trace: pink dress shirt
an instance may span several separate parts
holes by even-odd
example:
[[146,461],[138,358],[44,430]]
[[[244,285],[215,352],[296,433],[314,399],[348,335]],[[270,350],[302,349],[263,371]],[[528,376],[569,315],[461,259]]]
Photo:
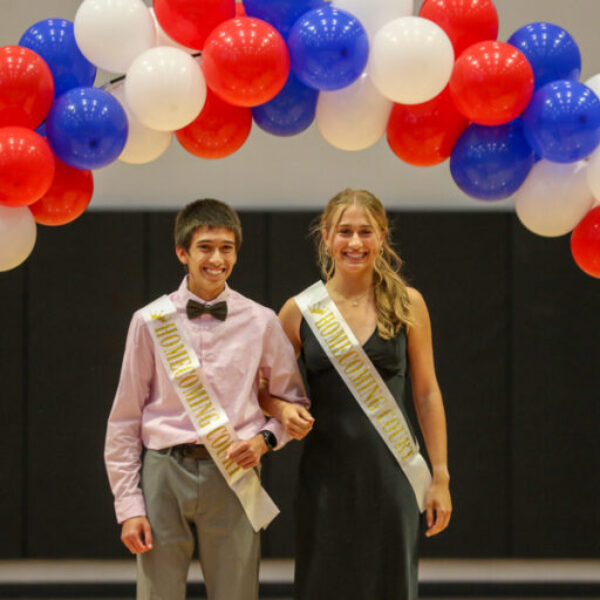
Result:
[[[273,396],[309,407],[294,352],[274,312],[227,287],[213,302],[227,301],[228,316],[223,322],[207,314],[192,320],[187,318],[185,309],[188,299],[203,301],[188,290],[186,276],[178,290],[169,296],[180,314],[180,322],[219,401],[240,439],[249,439],[264,429],[272,431],[278,440],[278,449],[289,440],[280,422],[265,417],[258,403],[259,370],[269,379],[269,390]],[[133,316],[127,338],[120,380],[108,422],[105,447],[105,461],[110,484],[115,498],[115,510],[119,524],[130,517],[146,515],[145,503],[140,485],[141,447],[157,450],[184,443],[199,443],[199,437],[172,385],[160,360],[155,358],[152,338],[141,312],[137,311]]]

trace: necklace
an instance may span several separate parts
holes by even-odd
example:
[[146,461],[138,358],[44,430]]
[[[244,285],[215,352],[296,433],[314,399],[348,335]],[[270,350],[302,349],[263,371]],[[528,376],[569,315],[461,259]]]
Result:
[[355,297],[349,297],[345,296],[341,293],[335,290],[335,294],[344,300],[350,302],[351,306],[356,307],[358,306],[361,300],[369,295],[371,291],[370,287],[367,291],[360,295]]

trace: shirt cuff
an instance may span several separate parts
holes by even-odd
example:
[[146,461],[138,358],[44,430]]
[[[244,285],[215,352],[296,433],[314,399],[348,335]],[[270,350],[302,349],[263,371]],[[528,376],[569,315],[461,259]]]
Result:
[[121,524],[125,521],[131,518],[136,517],[146,516],[146,508],[142,493],[141,494],[117,500],[115,500],[115,510],[118,523]]

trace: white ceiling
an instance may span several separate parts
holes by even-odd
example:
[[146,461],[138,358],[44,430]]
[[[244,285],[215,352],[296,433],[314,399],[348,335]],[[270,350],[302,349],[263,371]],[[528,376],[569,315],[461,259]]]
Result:
[[[293,139],[270,136],[255,126],[246,144],[234,156],[215,161],[201,160],[183,151],[175,139],[167,152],[155,162],[141,166],[132,166],[117,162],[95,172],[95,191],[91,209],[124,208],[176,208],[197,197],[210,196],[219,198],[241,208],[277,208],[304,209],[321,207],[328,198],[344,187],[369,188],[390,207],[481,210],[512,210],[512,201],[486,203],[468,198],[454,184],[449,174],[447,163],[431,168],[414,168],[398,160],[383,140],[369,150],[358,152],[344,152],[327,145],[314,126]],[[600,71],[600,0],[495,0],[500,20],[499,39],[505,40],[519,27],[532,21],[550,21],[567,29],[578,43],[583,59],[582,81]],[[0,0],[0,45],[16,44],[24,31],[35,22],[48,18],[73,18],[81,0]]]

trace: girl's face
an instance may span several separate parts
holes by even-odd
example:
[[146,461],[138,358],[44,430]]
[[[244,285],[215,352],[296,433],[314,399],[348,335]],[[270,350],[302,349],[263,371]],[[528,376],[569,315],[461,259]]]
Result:
[[351,205],[339,209],[332,221],[333,225],[329,231],[322,230],[323,239],[334,262],[336,272],[358,273],[373,270],[376,259],[380,251],[383,240],[382,232],[363,209],[356,205]]

